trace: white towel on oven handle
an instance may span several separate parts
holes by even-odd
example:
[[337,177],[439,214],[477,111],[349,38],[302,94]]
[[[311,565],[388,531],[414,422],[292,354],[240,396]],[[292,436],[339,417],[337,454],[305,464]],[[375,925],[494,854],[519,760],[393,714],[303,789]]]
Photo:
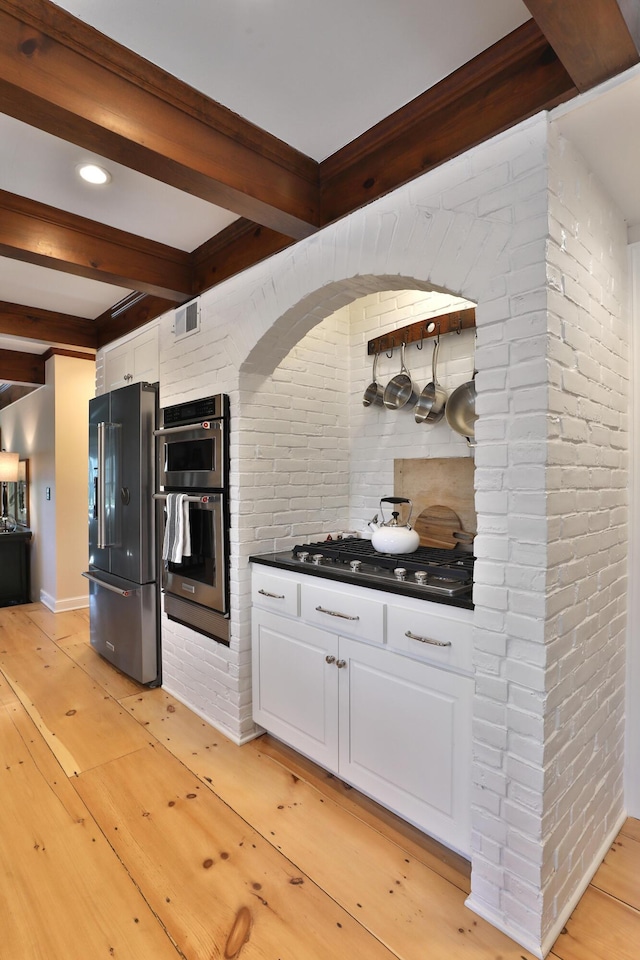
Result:
[[167,494],[166,507],[166,517],[162,556],[164,561],[176,563],[181,563],[183,556],[191,556],[191,540],[188,496],[184,494]]

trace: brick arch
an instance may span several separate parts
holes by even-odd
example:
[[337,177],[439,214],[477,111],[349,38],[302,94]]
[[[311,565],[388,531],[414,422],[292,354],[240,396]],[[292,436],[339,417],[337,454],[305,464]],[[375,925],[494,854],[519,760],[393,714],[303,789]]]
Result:
[[241,381],[243,374],[265,376],[270,374],[294,346],[315,326],[331,314],[352,302],[373,293],[392,290],[418,290],[449,293],[414,277],[371,275],[349,278],[335,281],[295,303],[266,330],[242,363],[239,370]]
[[237,359],[241,385],[243,374],[265,375],[273,371],[283,357],[317,323],[346,304],[368,294],[384,290],[415,289],[450,294],[479,304],[495,299],[497,288],[504,277],[514,227],[499,218],[432,205],[408,188],[390,198],[385,198],[346,220],[338,222],[269,261],[269,268],[256,277],[248,318],[245,310],[234,319],[241,323],[250,322],[251,336],[242,343]]

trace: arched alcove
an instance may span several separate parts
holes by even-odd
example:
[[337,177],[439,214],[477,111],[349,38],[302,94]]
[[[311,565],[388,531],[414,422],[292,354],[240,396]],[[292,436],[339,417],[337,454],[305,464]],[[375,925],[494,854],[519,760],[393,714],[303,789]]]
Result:
[[[250,552],[270,552],[337,530],[353,530],[362,535],[380,497],[393,493],[395,458],[470,457],[469,446],[443,421],[436,425],[416,424],[411,408],[391,412],[383,406],[362,407],[362,394],[372,375],[366,341],[380,334],[394,331],[411,322],[474,305],[470,302],[406,277],[372,276],[334,283],[293,306],[261,337],[239,370],[239,431],[243,438],[243,463],[238,477],[243,547]],[[474,331],[464,331],[462,335],[449,334],[441,339],[439,379],[449,391],[470,377],[474,368]],[[418,389],[430,382],[433,341],[408,346],[406,360]],[[385,382],[400,369],[399,352],[380,358],[378,378]]]

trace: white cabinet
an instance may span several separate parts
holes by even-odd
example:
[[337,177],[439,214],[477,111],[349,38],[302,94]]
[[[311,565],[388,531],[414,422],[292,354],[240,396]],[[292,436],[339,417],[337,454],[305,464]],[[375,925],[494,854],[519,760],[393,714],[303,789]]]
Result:
[[470,782],[473,679],[362,644],[340,638],[339,655],[345,666],[339,671],[339,775],[447,844],[465,853],[470,852]]
[[104,377],[105,381],[104,390],[107,392],[135,382],[148,382],[153,383],[159,380],[159,345],[158,326],[132,337],[119,345],[104,351]]
[[338,752],[338,671],[336,667],[338,638],[329,632],[293,621],[278,615],[254,609],[252,615],[252,645],[254,700],[254,719],[272,733],[331,770],[337,770]]
[[441,614],[434,603],[400,598],[364,588],[353,588],[255,565],[253,581],[252,638],[254,719],[270,732],[464,855],[470,853],[470,785],[473,681],[470,672],[471,611],[444,608]]

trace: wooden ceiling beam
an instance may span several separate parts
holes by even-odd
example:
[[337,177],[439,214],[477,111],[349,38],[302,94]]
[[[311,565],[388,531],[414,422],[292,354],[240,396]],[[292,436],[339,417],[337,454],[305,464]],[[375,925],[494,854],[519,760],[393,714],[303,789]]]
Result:
[[189,254],[166,246],[4,191],[0,191],[0,255],[127,288],[139,290],[180,302],[191,296],[191,274]]
[[43,355],[6,350],[0,350],[0,382],[6,382],[41,385],[45,383],[45,363]]
[[[120,233],[123,253],[116,266],[105,264],[114,249],[106,242],[119,233],[88,221],[82,242],[71,243],[70,235],[81,220],[56,211],[58,220],[43,232],[42,222],[19,220],[20,231],[3,226],[0,216],[0,253],[112,282],[148,294],[140,301],[117,312],[107,311],[95,321],[97,346],[103,345],[283,249],[319,224],[326,225],[544,109],[549,109],[578,93],[577,87],[537,22],[529,21],[435,86],[318,165],[194,91],[43,0],[0,0],[0,110],[64,137],[195,194],[238,210],[244,217],[188,255],[164,246],[158,261],[160,278],[147,263],[134,269],[136,242],[153,258],[148,242]],[[273,195],[274,208],[303,223],[304,229],[292,230],[290,220],[265,217],[259,202],[248,217],[239,206],[222,202],[217,189],[242,190],[246,182],[247,194]],[[605,5],[613,18],[613,5],[626,9],[626,22],[640,0],[592,0]],[[198,191],[203,162],[212,192]],[[58,229],[72,250],[57,250]],[[539,6],[553,8],[559,5],[541,0]],[[265,160],[265,165],[253,165],[256,155]],[[273,176],[274,167],[284,175],[284,181]],[[316,201],[320,185],[321,213]],[[569,0],[568,6],[578,8],[577,0]]]
[[640,36],[640,3],[636,0],[531,0],[524,0],[525,4],[580,92],[585,91],[619,73],[639,62]]
[[200,294],[226,279],[264,260],[292,244],[291,238],[241,218],[192,252],[193,285],[194,293]]
[[57,312],[0,301],[0,334],[27,338],[56,344],[97,349],[96,327],[92,320],[79,318]]
[[542,110],[552,107],[576,94],[576,87],[534,21],[529,21],[482,53],[403,108],[385,119],[320,164],[323,224],[345,215]]
[[254,221],[298,239],[316,232],[319,216],[318,164],[165,73],[44,0],[0,0],[0,111]]

